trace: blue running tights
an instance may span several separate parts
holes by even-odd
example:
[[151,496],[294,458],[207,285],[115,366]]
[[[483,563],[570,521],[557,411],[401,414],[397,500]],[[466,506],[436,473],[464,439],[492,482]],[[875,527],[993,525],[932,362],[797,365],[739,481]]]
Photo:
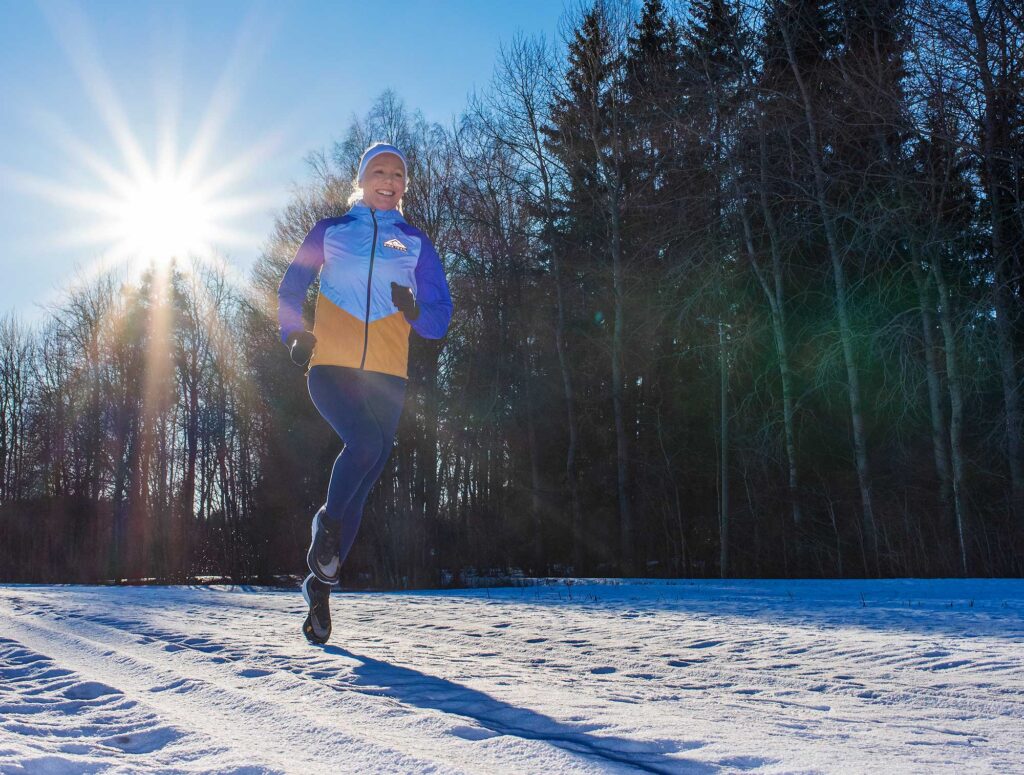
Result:
[[339,366],[318,365],[311,368],[308,375],[308,390],[315,407],[343,441],[344,447],[333,466],[325,507],[327,519],[341,522],[340,559],[344,561],[355,539],[361,520],[363,508],[370,490],[381,474],[390,455],[404,401],[407,381],[401,377]]

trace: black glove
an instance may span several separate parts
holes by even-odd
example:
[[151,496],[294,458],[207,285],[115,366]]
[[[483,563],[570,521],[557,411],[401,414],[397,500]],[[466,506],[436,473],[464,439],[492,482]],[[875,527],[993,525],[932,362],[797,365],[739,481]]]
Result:
[[411,290],[409,287],[400,285],[391,281],[391,294],[393,303],[405,316],[410,321],[416,320],[420,314],[420,310]]
[[291,336],[288,345],[290,357],[299,366],[306,367],[309,363],[316,340],[315,336],[310,331],[301,331]]

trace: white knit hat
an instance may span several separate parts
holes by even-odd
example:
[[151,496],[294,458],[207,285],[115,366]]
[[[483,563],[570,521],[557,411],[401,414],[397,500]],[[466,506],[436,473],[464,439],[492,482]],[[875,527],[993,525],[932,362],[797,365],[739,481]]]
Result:
[[395,155],[402,161],[404,175],[408,178],[407,163],[405,156],[398,148],[393,145],[381,142],[377,142],[368,147],[364,152],[360,160],[357,177],[357,181],[361,182],[364,174],[368,165],[373,158],[382,154],[389,153]]

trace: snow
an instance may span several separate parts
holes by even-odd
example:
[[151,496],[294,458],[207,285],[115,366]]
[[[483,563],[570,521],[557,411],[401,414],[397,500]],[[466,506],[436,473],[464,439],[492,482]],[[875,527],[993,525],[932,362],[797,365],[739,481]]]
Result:
[[298,590],[226,587],[144,587],[0,586],[0,773],[269,772],[593,773],[598,772],[1024,772],[1024,580],[754,581],[607,581],[544,582],[513,588],[391,593],[337,593],[333,596],[334,634],[326,647],[308,645],[299,631],[306,609]]

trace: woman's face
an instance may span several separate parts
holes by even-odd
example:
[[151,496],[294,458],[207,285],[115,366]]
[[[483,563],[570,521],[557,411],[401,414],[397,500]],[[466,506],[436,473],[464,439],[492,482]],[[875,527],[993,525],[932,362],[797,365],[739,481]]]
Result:
[[388,210],[396,208],[405,191],[406,183],[404,167],[400,158],[392,153],[381,153],[370,161],[362,177],[363,202],[369,207],[376,210]]

